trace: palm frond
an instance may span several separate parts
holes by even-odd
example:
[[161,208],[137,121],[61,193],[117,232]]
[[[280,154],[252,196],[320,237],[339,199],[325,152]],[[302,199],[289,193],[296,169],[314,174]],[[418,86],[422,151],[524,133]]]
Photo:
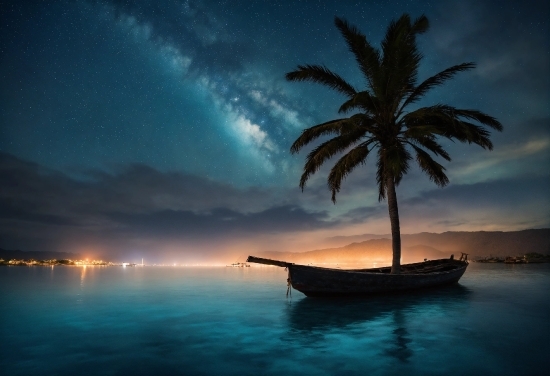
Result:
[[376,120],[369,115],[364,113],[357,113],[348,118],[350,125],[342,128],[341,134],[349,133],[361,129],[364,134],[369,133],[373,133],[375,130]]
[[319,137],[328,135],[333,134],[340,134],[342,128],[349,123],[349,119],[345,118],[341,119],[337,119],[322,123],[312,127],[305,129],[292,145],[290,149],[292,154],[298,153],[301,149],[303,147]]
[[490,127],[498,130],[502,130],[502,125],[495,119],[478,111],[470,110],[457,109],[453,107],[444,105],[436,105],[434,106],[421,108],[402,117],[402,121],[409,129],[420,124],[430,125],[437,128],[439,132],[433,132],[449,139],[455,139],[462,142],[474,143],[486,149],[492,150],[493,146],[489,138],[490,133],[481,126],[462,120],[461,118],[473,119],[477,120]]
[[412,158],[410,154],[406,149],[402,143],[397,143],[385,149],[385,157],[386,159],[385,163],[386,169],[394,178],[396,186],[399,184],[403,176],[408,172],[409,166],[409,162]]
[[396,64],[404,62],[402,60],[411,60],[412,54],[416,49],[414,35],[411,31],[410,15],[404,14],[396,21],[391,22],[381,43],[383,56],[382,65],[393,74],[399,73],[401,66]]
[[351,97],[356,94],[356,91],[351,84],[347,83],[342,77],[323,66],[315,65],[298,65],[297,70],[287,73],[285,76],[288,81],[309,81],[322,84],[331,88],[349,97]]
[[503,127],[501,123],[495,118],[476,110],[460,109],[454,109],[454,113],[458,116],[470,119],[475,120],[494,129],[498,131],[502,131]]
[[416,153],[416,159],[422,171],[426,173],[430,180],[440,187],[446,186],[449,182],[448,178],[444,172],[445,168],[441,165],[433,160],[428,153],[417,147],[413,145],[411,145],[414,149]]
[[342,104],[338,111],[340,113],[345,113],[352,110],[357,109],[363,110],[367,113],[376,113],[378,105],[376,98],[369,93],[369,91],[361,91]]
[[333,203],[336,203],[336,195],[340,190],[342,181],[359,165],[364,164],[370,151],[368,146],[375,140],[370,140],[355,147],[347,153],[334,165],[329,174],[328,179],[328,186],[332,193],[332,199]]
[[446,81],[452,78],[457,73],[471,69],[475,68],[475,63],[469,62],[456,65],[446,69],[427,79],[417,86],[402,104],[398,112],[398,116],[406,106],[417,101],[423,96],[431,89],[442,84]]
[[403,176],[408,172],[409,166],[409,162],[412,158],[409,152],[405,149],[404,145],[399,142],[388,147],[380,147],[378,151],[377,172],[376,177],[379,188],[379,201],[383,200],[386,196],[387,180],[390,176],[393,179],[396,186],[399,184]]
[[401,133],[404,138],[412,138],[425,137],[429,135],[433,137],[436,135],[440,135],[440,129],[435,126],[430,124],[426,124],[422,122],[418,122],[413,124],[406,124],[407,128],[403,131]]
[[331,139],[323,143],[311,151],[307,156],[299,186],[303,190],[308,179],[312,175],[323,165],[323,163],[337,154],[344,151],[360,140],[360,139],[364,134],[364,130],[359,129],[354,132],[346,133]]
[[[391,103],[391,108],[392,112],[396,111],[404,96],[411,92],[414,88],[416,84],[419,64],[422,58],[422,54],[417,50],[416,35],[416,31],[411,24],[411,20],[409,15],[405,14],[396,21],[393,21],[388,28],[382,43],[383,58],[382,63],[384,79],[383,82],[383,90],[387,103]],[[422,20],[416,20],[420,29],[425,26]]]
[[493,145],[489,138],[490,133],[483,128],[477,125],[464,121],[460,121],[455,124],[454,130],[455,132],[455,138],[462,142],[474,143],[480,146],[485,149],[491,150],[493,149]]
[[376,87],[375,78],[380,66],[380,52],[369,43],[364,35],[354,26],[349,24],[346,20],[336,17],[335,18],[334,23],[343,36],[350,50],[354,55],[361,71],[365,77],[371,89],[375,90]]
[[430,106],[419,108],[415,110],[404,115],[399,121],[400,124],[404,124],[409,128],[416,126],[434,125],[434,121],[439,120],[444,120],[452,118],[449,116],[451,107],[439,104]]
[[429,28],[429,22],[427,18],[423,13],[422,15],[415,20],[412,25],[411,30],[414,34],[422,34],[426,32]]
[[408,137],[408,144],[414,147],[416,146],[413,144],[417,144],[423,147],[432,152],[435,156],[440,156],[446,160],[451,162],[451,159],[449,155],[435,139],[435,137],[430,137],[427,136],[423,137]]

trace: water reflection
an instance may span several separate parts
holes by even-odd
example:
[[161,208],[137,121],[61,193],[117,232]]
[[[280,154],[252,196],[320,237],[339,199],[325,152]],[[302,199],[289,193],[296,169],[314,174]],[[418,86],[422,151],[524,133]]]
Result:
[[287,340],[301,340],[314,347],[322,347],[327,334],[338,334],[362,337],[369,337],[374,340],[384,342],[380,345],[382,354],[406,363],[413,354],[411,347],[412,338],[409,327],[412,320],[428,320],[435,315],[442,315],[449,310],[455,311],[461,307],[466,307],[472,293],[470,289],[461,285],[453,285],[436,289],[396,295],[376,296],[357,298],[305,298],[291,304],[288,311],[289,332]]
[[383,315],[391,313],[397,310],[404,311],[412,309],[427,309],[430,305],[434,308],[464,303],[471,294],[471,289],[461,285],[453,285],[445,287],[423,291],[392,295],[350,298],[304,298],[291,304],[288,317],[290,326],[293,330],[304,332],[321,329],[331,329],[346,326],[358,322],[371,320]]
[[84,281],[86,274],[86,265],[83,265],[82,268],[80,282],[81,290],[83,289],[84,285]]
[[80,289],[77,295],[78,296],[77,300],[77,304],[82,304],[83,300],[84,290],[84,283],[86,275],[86,265],[83,265],[81,268],[80,283]]
[[402,310],[398,309],[392,313],[393,322],[392,322],[395,329],[392,330],[393,342],[394,342],[390,348],[385,350],[385,354],[393,357],[404,363],[406,363],[413,353],[411,349],[407,346],[411,341],[410,334],[406,328],[406,319],[404,315]]

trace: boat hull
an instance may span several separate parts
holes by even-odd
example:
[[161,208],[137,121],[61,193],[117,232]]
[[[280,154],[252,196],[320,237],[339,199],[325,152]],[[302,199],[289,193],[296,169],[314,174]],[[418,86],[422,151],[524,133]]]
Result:
[[[447,270],[437,271],[430,273],[421,273],[409,272],[401,274],[391,274],[368,269],[360,271],[354,270],[342,270],[291,264],[287,266],[289,271],[289,281],[293,288],[303,293],[307,296],[352,296],[405,291],[432,287],[457,283],[466,270],[468,263],[463,261],[453,260],[436,260],[429,262],[439,261]],[[408,265],[421,265],[421,263]]]

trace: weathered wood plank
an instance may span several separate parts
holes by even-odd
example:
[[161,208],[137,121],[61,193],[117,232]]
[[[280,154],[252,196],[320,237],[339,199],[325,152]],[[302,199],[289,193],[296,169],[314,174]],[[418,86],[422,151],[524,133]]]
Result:
[[282,261],[268,259],[251,256],[247,257],[247,262],[257,263],[262,264],[278,266],[283,267],[288,267],[289,265],[293,265],[293,263],[290,263]]

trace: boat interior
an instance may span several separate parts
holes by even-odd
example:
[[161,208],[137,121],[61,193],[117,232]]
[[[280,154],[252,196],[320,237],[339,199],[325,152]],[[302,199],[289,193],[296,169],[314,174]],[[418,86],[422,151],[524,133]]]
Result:
[[[450,259],[441,259],[437,260],[434,260],[417,263],[401,265],[401,274],[425,274],[429,273],[451,271],[464,266],[463,262],[457,261]],[[391,270],[390,265],[386,267],[363,269],[356,269],[348,270],[353,272],[376,273],[381,273],[390,274]]]

